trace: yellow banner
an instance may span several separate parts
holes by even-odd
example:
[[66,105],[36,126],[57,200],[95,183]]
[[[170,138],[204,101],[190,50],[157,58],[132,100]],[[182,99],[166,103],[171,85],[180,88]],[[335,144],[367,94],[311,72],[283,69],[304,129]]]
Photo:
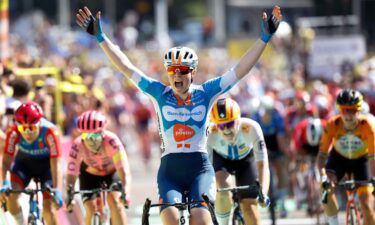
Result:
[[8,10],[9,6],[9,0],[0,0],[0,11],[3,11]]
[[[258,39],[232,39],[227,42],[227,46],[229,57],[233,59],[238,59],[242,57],[246,52],[257,40]],[[272,50],[272,46],[271,48],[269,43],[262,55],[263,58],[267,58],[270,57]]]

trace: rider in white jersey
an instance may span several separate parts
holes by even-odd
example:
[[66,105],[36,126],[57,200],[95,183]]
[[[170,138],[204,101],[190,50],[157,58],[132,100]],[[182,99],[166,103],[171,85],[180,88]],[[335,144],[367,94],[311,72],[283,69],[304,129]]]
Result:
[[[168,73],[169,86],[150,78],[131,63],[127,56],[115,45],[111,41],[102,31],[100,23],[100,11],[94,17],[87,7],[78,11],[77,18],[77,23],[90,34],[95,36],[100,46],[116,68],[142,91],[152,98],[158,117],[159,130],[162,141],[162,156],[158,176],[158,185],[160,202],[171,203],[178,201],[182,201],[184,192],[189,191],[188,196],[190,200],[202,200],[201,194],[206,193],[214,200],[215,191],[214,170],[208,159],[208,155],[205,149],[206,143],[207,115],[216,97],[227,91],[248,73],[258,60],[282,19],[280,8],[275,6],[271,15],[267,20],[267,15],[263,13],[262,28],[262,36],[246,54],[240,59],[239,63],[222,76],[208,81],[200,85],[191,85],[197,71],[198,59],[196,54],[192,49],[184,47],[176,47],[169,50],[164,57],[164,65]],[[210,214],[202,204],[191,205],[190,215],[190,225],[200,224],[205,225],[211,224]],[[173,207],[161,207],[161,218],[164,225],[178,225],[179,217],[177,208]]]
[[[210,132],[208,137],[207,146],[208,151],[212,152],[213,164],[218,188],[227,188],[231,186],[230,178],[232,174],[235,176],[236,186],[254,185],[258,176],[265,196],[268,192],[270,177],[266,145],[260,125],[256,121],[246,118],[241,117],[240,108],[236,102],[228,97],[217,101],[214,105],[211,111],[211,120],[214,124],[210,126]],[[256,190],[239,192],[240,204],[246,224],[260,224],[260,217],[256,199],[258,195]],[[228,192],[218,192],[215,207],[217,219],[220,225],[228,225],[232,207],[232,203]],[[269,198],[265,197],[266,201],[261,203],[263,207],[269,205]]]

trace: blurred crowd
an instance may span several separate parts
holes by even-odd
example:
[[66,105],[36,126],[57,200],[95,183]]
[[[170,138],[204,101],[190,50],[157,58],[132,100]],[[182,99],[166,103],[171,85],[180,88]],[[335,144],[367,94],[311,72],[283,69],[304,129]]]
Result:
[[[11,56],[6,64],[0,64],[0,97],[1,131],[12,121],[9,117],[21,102],[29,99],[40,102],[47,118],[56,122],[58,116],[62,116],[61,131],[67,137],[76,137],[75,122],[78,115],[87,110],[100,110],[110,117],[110,129],[117,133],[127,145],[128,151],[140,152],[146,164],[154,154],[158,158],[157,146],[159,141],[155,114],[151,102],[120,74],[112,67],[98,46],[95,40],[80,30],[61,27],[54,25],[41,12],[33,12],[19,18],[11,23],[10,46]],[[284,115],[286,129],[290,131],[300,120],[311,115],[322,118],[326,118],[335,113],[334,100],[340,88],[353,88],[363,92],[367,105],[367,112],[375,113],[375,57],[370,54],[359,63],[344,62],[340,74],[334,74],[331,79],[312,79],[306,67],[310,40],[299,32],[292,32],[289,37],[276,37],[272,40],[271,53],[263,57],[246,79],[230,91],[230,95],[239,102],[243,115],[250,116],[263,107],[274,107]],[[154,41],[138,42],[135,28],[120,22],[111,35],[117,44],[125,51],[132,61],[148,75],[167,82],[163,64],[163,54],[166,49],[159,49]],[[220,75],[236,63],[237,59],[231,56],[226,48],[211,47],[198,49],[192,44],[197,51],[199,58],[198,72],[193,82],[198,83]],[[58,75],[46,74],[41,70],[40,74],[27,76],[18,74],[19,68],[44,68],[53,67],[58,69]],[[62,93],[62,111],[56,111],[56,88]]]

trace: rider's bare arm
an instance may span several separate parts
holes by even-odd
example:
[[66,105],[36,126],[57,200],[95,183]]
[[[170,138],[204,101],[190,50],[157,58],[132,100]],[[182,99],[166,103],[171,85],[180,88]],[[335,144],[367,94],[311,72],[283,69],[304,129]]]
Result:
[[319,152],[317,158],[317,166],[321,176],[326,176],[325,167],[327,160],[330,149],[331,151],[332,146],[335,127],[334,124],[334,120],[329,120],[326,125],[326,126],[323,131],[319,146]]
[[247,135],[250,139],[253,144],[253,147],[255,159],[257,163],[258,175],[260,184],[262,185],[263,193],[267,195],[268,193],[270,182],[270,175],[268,159],[267,149],[266,147],[262,130],[259,124],[252,120],[248,119],[242,125],[242,129]]
[[[117,171],[126,194],[130,194],[131,176],[128,158],[125,152],[126,151],[121,151],[116,154],[120,154],[117,157],[121,157],[121,162],[122,166],[121,167],[117,167]],[[115,158],[116,156],[116,155],[114,156]]]
[[77,179],[77,176],[71,174],[67,174],[66,177],[66,181],[65,179],[66,183],[66,190],[68,190],[69,186],[72,185],[73,189],[75,184],[75,183]]
[[106,37],[105,37],[104,41],[99,44],[102,49],[107,56],[115,67],[125,76],[128,78],[135,72],[139,74],[143,74],[137,67],[133,65],[127,56],[122,52],[118,46],[112,43],[113,42]]
[[326,176],[325,167],[327,161],[328,155],[328,154],[323,152],[319,152],[317,158],[317,166],[320,173],[320,176]]
[[1,180],[2,182],[1,183],[6,179],[7,171],[11,170],[10,169],[11,164],[13,160],[13,157],[8,154],[4,154],[3,156],[2,163],[2,172],[1,176],[2,174]]
[[258,161],[257,163],[257,167],[258,171],[259,181],[262,186],[262,188],[263,194],[268,195],[270,180],[270,173],[269,169],[268,160],[266,161]]
[[374,124],[370,123],[372,124],[369,123],[369,129],[367,130],[371,131],[370,133],[368,145],[368,155],[370,171],[372,177],[375,177],[375,128]]

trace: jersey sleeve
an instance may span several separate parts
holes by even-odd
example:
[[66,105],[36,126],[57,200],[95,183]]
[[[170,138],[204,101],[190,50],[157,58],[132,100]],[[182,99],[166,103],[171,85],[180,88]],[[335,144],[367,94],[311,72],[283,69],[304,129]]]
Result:
[[8,128],[8,129],[6,132],[6,136],[4,150],[5,154],[7,154],[11,156],[14,156],[16,151],[16,146],[17,144],[20,140],[20,133],[18,132],[13,128]]
[[139,89],[146,94],[156,98],[161,95],[166,86],[160,82],[149,77],[140,71],[133,73],[131,79],[138,89]]
[[268,160],[268,157],[267,150],[263,134],[262,130],[260,126],[257,122],[253,121],[251,123],[251,129],[248,130],[247,134],[250,139],[251,143],[253,143],[254,153],[255,159],[257,162],[260,161],[264,161]]
[[125,167],[126,160],[125,162],[125,160],[127,156],[126,155],[125,147],[124,146],[116,135],[112,134],[111,136],[110,134],[110,138],[108,141],[109,146],[110,150],[109,154],[111,157],[113,161],[115,168],[117,169]]
[[323,133],[320,141],[319,148],[319,152],[322,153],[328,154],[332,145],[333,139],[335,132],[335,119],[330,119],[332,120],[329,120],[323,130]]
[[214,99],[218,96],[228,91],[239,81],[233,68],[226,72],[226,73],[219,77],[209,80],[202,84],[203,88],[207,94],[208,94],[210,99]]
[[80,168],[82,160],[83,160],[82,155],[83,155],[79,148],[79,145],[81,141],[80,137],[78,137],[73,143],[68,155],[67,172],[68,175],[72,175],[77,176],[79,173]]
[[46,136],[46,143],[48,144],[50,152],[50,158],[56,158],[60,157],[61,153],[61,147],[60,138],[57,130],[53,128],[49,128],[47,131]]

